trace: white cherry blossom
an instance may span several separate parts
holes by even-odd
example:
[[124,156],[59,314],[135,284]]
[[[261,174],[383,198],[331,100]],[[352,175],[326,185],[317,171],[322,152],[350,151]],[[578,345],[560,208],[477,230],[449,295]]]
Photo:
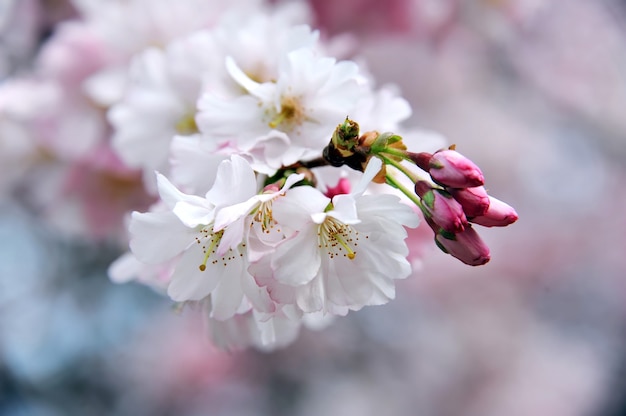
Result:
[[197,133],[195,120],[196,102],[203,89],[203,82],[205,77],[215,71],[215,59],[216,48],[209,32],[200,31],[187,38],[169,44],[165,50],[150,48],[135,58],[131,66],[127,90],[123,100],[110,109],[109,118],[115,130],[112,141],[114,147],[124,162],[133,167],[140,168],[144,171],[147,184],[152,183],[154,169],[167,174],[172,137],[176,135],[191,135]]
[[[247,233],[255,220],[267,224],[272,220],[264,218],[263,214],[273,198],[284,193],[284,189],[257,195],[257,182],[254,172],[246,161],[237,155],[219,164],[216,182],[204,197],[186,194],[178,190],[162,175],[158,175],[158,185],[160,196],[169,210],[160,212],[134,213],[130,224],[131,250],[139,260],[149,264],[162,263],[180,255],[174,266],[167,292],[172,299],[179,302],[201,300],[211,295],[212,317],[222,320],[227,319],[236,313],[248,310],[253,304],[256,310],[267,312],[272,311],[274,307],[264,289],[259,287],[247,270],[248,260]],[[292,175],[284,184],[287,189],[302,177],[298,175]],[[254,217],[250,215],[253,211],[257,213]]]
[[301,187],[290,190],[284,197],[276,200],[273,206],[273,215],[277,222],[285,225],[296,231],[293,235],[276,246],[274,252],[251,265],[250,270],[261,285],[267,285],[271,298],[280,303],[295,303],[302,312],[320,312],[343,315],[350,310],[357,310],[367,305],[383,304],[396,296],[393,280],[406,278],[411,272],[410,265],[407,260],[408,249],[404,241],[407,235],[404,226],[416,227],[419,219],[410,207],[401,203],[394,195],[364,195],[364,186],[380,169],[380,161],[373,159],[374,163],[370,163],[362,181],[352,194],[337,195],[331,200],[312,187]]
[[[288,53],[280,65],[276,82],[259,83],[250,78],[231,57],[226,61],[230,75],[249,93],[235,98],[227,98],[208,93],[203,95],[198,103],[200,112],[197,118],[199,129],[208,136],[228,138],[234,142],[240,151],[254,153],[262,138],[281,138],[273,141],[274,153],[281,156],[271,163],[286,165],[319,156],[335,126],[344,119],[364,93],[356,64],[347,61],[337,62],[332,58],[324,57],[311,48],[301,48]],[[280,136],[275,131],[285,133]]]

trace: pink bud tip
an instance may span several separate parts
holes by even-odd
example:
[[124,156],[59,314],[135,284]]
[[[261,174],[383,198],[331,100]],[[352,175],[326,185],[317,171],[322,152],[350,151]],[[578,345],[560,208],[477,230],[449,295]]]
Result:
[[410,159],[421,169],[427,172],[430,170],[430,161],[433,155],[430,153],[424,152],[416,153],[408,152]]
[[328,186],[325,194],[328,198],[332,198],[337,195],[350,193],[351,187],[350,181],[346,178],[340,178],[336,186],[332,187]]
[[445,191],[432,188],[431,185],[424,181],[418,181],[415,186],[416,193],[421,197],[423,208],[427,217],[440,227],[451,233],[456,233],[461,232],[468,223],[462,207],[457,201],[453,199],[451,195]]
[[457,189],[459,188],[449,188],[448,190],[455,200],[459,202],[463,208],[464,213],[468,217],[475,217],[485,215],[490,205],[490,198],[483,186],[467,188]]
[[463,232],[455,234],[452,238],[444,233],[438,233],[435,237],[435,241],[440,249],[458,259],[464,263],[473,266],[485,265],[490,259],[490,251],[488,247],[472,227],[468,225]]
[[454,188],[465,188],[481,186],[484,184],[484,177],[477,165],[467,158],[454,150],[443,150],[435,153],[430,160],[429,164],[430,168],[429,172],[433,180],[443,185]]
[[488,209],[484,215],[474,217],[470,219],[471,222],[488,227],[494,227],[492,226],[500,227],[507,226],[517,221],[519,217],[515,210],[509,205],[502,201],[490,196],[490,204]]

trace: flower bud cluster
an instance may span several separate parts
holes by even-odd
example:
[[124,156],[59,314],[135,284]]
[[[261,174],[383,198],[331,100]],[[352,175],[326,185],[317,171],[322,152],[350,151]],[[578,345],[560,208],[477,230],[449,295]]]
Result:
[[490,250],[471,225],[477,224],[489,227],[503,227],[514,223],[518,218],[516,211],[509,205],[489,195],[484,187],[484,176],[479,167],[469,159],[452,148],[431,153],[410,153],[411,160],[424,171],[428,172],[434,184],[423,180],[416,181],[415,191],[422,201],[421,208],[427,222],[435,233],[435,242],[441,250],[472,266],[482,265],[490,261]]

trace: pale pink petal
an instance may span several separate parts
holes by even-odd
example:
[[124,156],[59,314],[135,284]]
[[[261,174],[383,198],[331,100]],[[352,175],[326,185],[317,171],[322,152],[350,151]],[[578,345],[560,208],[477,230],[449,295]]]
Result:
[[285,196],[277,199],[273,204],[273,214],[278,222],[296,230],[302,227],[303,224],[310,220],[310,214],[323,212],[330,200],[319,191],[311,187],[307,187],[303,186],[290,189]]
[[220,263],[220,267],[214,267],[209,259],[205,270],[201,271],[199,267],[205,257],[201,247],[194,243],[190,248],[185,251],[176,266],[172,276],[172,280],[168,288],[168,296],[176,301],[201,300],[210,294],[215,288],[220,281],[226,268]]
[[140,261],[147,263],[161,263],[170,259],[183,251],[193,242],[195,231],[183,225],[173,213],[169,212],[143,213],[133,212],[129,227],[129,231],[131,236],[130,243],[130,249]]
[[212,189],[207,192],[206,198],[217,206],[223,206],[235,204],[247,200],[251,196],[256,194],[256,180],[254,172],[247,161],[238,155],[233,155],[230,160],[225,160],[219,164],[216,181]]
[[[237,311],[243,299],[243,291],[241,286],[242,274],[246,273],[243,269],[243,263],[238,256],[235,260],[231,260],[227,266],[219,265],[222,267],[228,267],[228,272],[223,277],[216,288],[212,292],[211,296],[212,302],[211,317],[218,320],[224,320],[233,316]],[[234,252],[233,255],[239,255]]]
[[295,237],[284,241],[278,248],[272,260],[271,266],[274,271],[274,276],[278,281],[289,285],[296,286],[305,284],[311,281],[319,271],[321,260],[317,240],[317,227],[310,226],[302,230],[301,229]]
[[177,202],[172,211],[184,225],[190,228],[194,228],[200,225],[209,225],[213,220],[215,211],[211,207],[207,207],[208,203],[205,199],[199,197],[199,200],[191,202],[183,201]]
[[157,172],[156,174],[159,193],[161,199],[169,209],[174,209],[175,205],[180,201],[184,201],[199,206],[208,206],[209,204],[202,198],[198,196],[185,194],[179,190],[163,175]]

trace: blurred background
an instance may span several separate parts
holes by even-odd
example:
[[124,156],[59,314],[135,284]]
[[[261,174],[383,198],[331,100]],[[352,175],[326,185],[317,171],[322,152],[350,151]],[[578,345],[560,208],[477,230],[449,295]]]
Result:
[[[409,280],[398,282],[397,300],[353,313],[320,332],[304,330],[294,344],[274,352],[224,352],[213,348],[193,313],[175,313],[169,300],[140,284],[115,285],[108,280],[107,267],[124,249],[108,239],[91,240],[60,232],[42,221],[40,200],[32,202],[31,187],[47,188],[50,172],[23,162],[16,127],[0,120],[0,184],[0,415],[319,415],[530,416],[626,416],[626,50],[626,2],[619,0],[310,0],[314,24],[367,66],[379,84],[394,83],[415,110],[409,125],[439,131],[482,168],[490,193],[515,207],[521,219],[506,229],[480,229],[492,252],[491,263],[472,269],[428,245]],[[5,82],[31,70],[41,47],[54,38],[61,21],[80,18],[78,10],[65,0],[0,0],[0,78]],[[18,95],[9,99],[19,102],[28,98]]]

